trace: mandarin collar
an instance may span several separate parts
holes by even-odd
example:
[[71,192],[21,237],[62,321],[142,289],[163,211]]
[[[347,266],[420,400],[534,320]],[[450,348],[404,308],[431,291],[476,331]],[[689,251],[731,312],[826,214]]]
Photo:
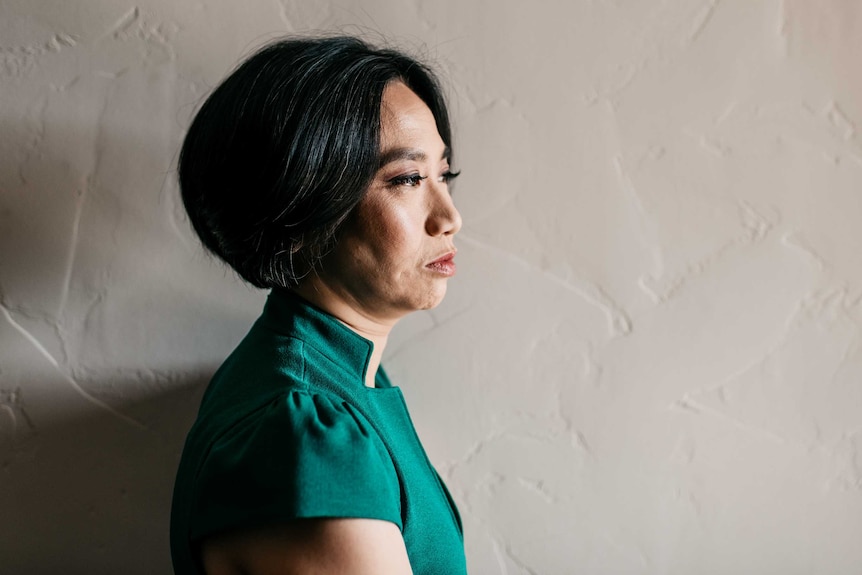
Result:
[[366,375],[373,349],[373,343],[356,333],[333,316],[316,307],[290,290],[276,288],[271,291],[266,302],[261,319],[267,327],[285,335],[297,337],[357,377],[360,384],[364,385]]

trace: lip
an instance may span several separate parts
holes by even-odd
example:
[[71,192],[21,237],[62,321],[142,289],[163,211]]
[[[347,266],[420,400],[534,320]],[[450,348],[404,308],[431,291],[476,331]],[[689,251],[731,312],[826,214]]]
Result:
[[454,259],[457,250],[453,250],[444,254],[426,265],[425,267],[430,270],[447,277],[455,275],[457,268]]

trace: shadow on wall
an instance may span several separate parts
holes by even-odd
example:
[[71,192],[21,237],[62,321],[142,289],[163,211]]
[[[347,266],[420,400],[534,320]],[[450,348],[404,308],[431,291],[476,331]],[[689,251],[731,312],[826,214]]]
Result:
[[170,174],[177,144],[174,139],[175,126],[153,119],[153,132],[128,128],[129,104],[151,95],[141,83],[139,97],[131,83],[115,106],[108,93],[83,81],[48,105],[35,106],[33,114],[16,118],[13,110],[0,119],[0,308],[0,574],[172,574],[169,547],[169,516],[173,482],[185,436],[194,418],[204,388],[216,366],[208,358],[225,356],[249,325],[249,304],[258,309],[258,297],[236,289],[237,282],[225,281],[225,269],[199,260],[200,247],[189,240]]
[[125,289],[138,294],[139,288],[179,283],[175,272],[187,269],[190,257],[198,257],[199,249],[184,219],[172,169],[180,145],[164,135],[161,143],[148,136],[123,133],[124,126],[91,126],[83,121],[43,121],[37,126],[0,120],[0,154],[0,178],[0,304],[49,323],[66,322],[69,330],[78,326],[67,323],[84,318],[77,317],[110,287],[113,292]]
[[[168,390],[116,409],[141,424],[134,425],[110,412],[94,408],[84,415],[54,422],[34,429],[32,425],[16,434],[0,437],[0,510],[0,554],[3,573],[28,574],[86,573],[91,574],[148,574],[171,573],[169,546],[169,521],[172,486],[184,439],[196,413],[202,392],[212,372],[207,372],[183,381],[172,381]],[[120,387],[125,382],[109,382]]]
[[[105,231],[121,225],[136,234],[135,205],[121,206],[135,189],[154,189],[141,175],[147,169],[156,188],[148,202],[159,205],[159,187],[165,171],[157,149],[141,150],[141,142],[128,142],[88,125],[61,125],[43,122],[3,122],[0,167],[0,329],[0,570],[3,574],[110,573],[171,573],[168,534],[172,483],[184,439],[211,371],[142,384],[139,376],[131,384],[119,377],[85,383],[89,390],[136,390],[132,400],[104,400],[109,409],[99,408],[98,401],[87,402],[69,386],[71,366],[56,344],[59,328],[85,335],[89,311],[97,307],[84,300],[105,290],[114,270],[131,282],[135,279],[115,265],[130,237],[107,243],[101,239],[115,237]],[[143,168],[128,166],[136,155]],[[116,184],[125,177],[128,186]]]

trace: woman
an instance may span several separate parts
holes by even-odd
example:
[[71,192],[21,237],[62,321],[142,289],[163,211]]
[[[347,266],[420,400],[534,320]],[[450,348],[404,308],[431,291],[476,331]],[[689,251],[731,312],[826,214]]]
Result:
[[392,386],[379,364],[391,328],[404,314],[436,306],[444,298],[448,278],[455,274],[453,238],[462,222],[449,194],[451,134],[446,106],[436,79],[426,67],[397,51],[377,49],[354,38],[284,40],[264,48],[238,67],[209,97],[193,122],[183,146],[179,166],[182,196],[192,224],[205,246],[255,286],[272,289],[261,317],[212,379],[185,446],[174,490],[171,532],[172,553],[176,574],[273,574],[316,573],[449,575],[466,573],[461,522],[451,497],[421,448],[399,389]]

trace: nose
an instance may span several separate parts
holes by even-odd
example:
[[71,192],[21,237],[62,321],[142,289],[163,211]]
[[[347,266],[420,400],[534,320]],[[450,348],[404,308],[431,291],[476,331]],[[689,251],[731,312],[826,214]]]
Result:
[[448,185],[444,183],[434,183],[430,196],[431,196],[428,217],[426,221],[426,230],[429,235],[434,236],[442,235],[447,236],[455,235],[460,230],[462,223],[461,216],[454,204],[448,189]]

